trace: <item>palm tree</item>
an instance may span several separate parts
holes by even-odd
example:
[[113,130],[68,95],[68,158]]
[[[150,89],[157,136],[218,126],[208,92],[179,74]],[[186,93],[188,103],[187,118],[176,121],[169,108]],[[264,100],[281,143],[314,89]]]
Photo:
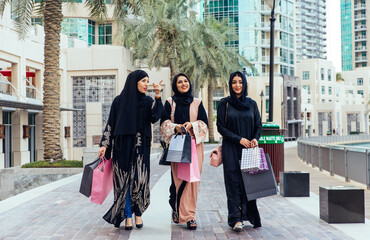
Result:
[[126,22],[124,28],[122,41],[125,46],[134,49],[134,58],[145,61],[149,68],[156,67],[156,68],[165,67],[170,67],[171,78],[179,72],[182,68],[180,63],[185,61],[183,52],[189,49],[190,37],[189,31],[192,31],[189,27],[191,23],[187,15],[189,9],[188,0],[158,0],[156,1],[146,1],[152,4],[143,4],[139,17],[134,21]]
[[245,58],[238,54],[237,50],[231,47],[228,47],[224,44],[236,37],[234,29],[228,26],[228,20],[219,21],[210,16],[208,17],[195,28],[194,34],[192,40],[195,57],[194,58],[200,61],[196,64],[197,68],[194,72],[195,78],[199,80],[200,85],[207,85],[207,92],[209,131],[209,141],[213,143],[214,139],[213,96],[214,87],[220,84],[224,87],[227,86],[229,73],[242,69],[242,66],[247,66],[253,68],[252,66]]
[[[7,4],[12,4],[12,9],[15,20],[16,26],[20,39],[24,40],[31,25],[32,15],[43,16],[45,37],[44,46],[44,61],[43,110],[43,134],[44,160],[61,160],[63,155],[61,148],[60,141],[60,77],[59,70],[60,48],[60,43],[61,23],[63,19],[62,10],[62,0],[4,0],[0,2],[0,14],[2,15]],[[125,17],[129,8],[134,13],[140,10],[140,0],[111,0],[114,7],[114,18],[120,24]],[[90,15],[100,21],[103,21],[107,16],[106,0],[87,0],[86,5],[90,11]],[[74,2],[74,0],[69,1]]]

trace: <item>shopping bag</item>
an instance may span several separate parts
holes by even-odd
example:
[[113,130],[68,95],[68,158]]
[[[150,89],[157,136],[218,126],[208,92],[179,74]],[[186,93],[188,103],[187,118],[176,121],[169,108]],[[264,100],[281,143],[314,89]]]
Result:
[[162,151],[161,155],[160,153],[159,156],[160,160],[159,161],[159,165],[172,165],[170,164],[172,163],[167,161],[168,150],[168,146],[162,139],[160,142],[163,150]]
[[91,195],[91,189],[92,185],[93,173],[94,169],[99,165],[101,159],[99,156],[97,159],[90,163],[85,165],[81,181],[79,192],[87,197],[90,197]]
[[187,133],[185,134],[177,134],[171,137],[171,139],[168,150],[167,159],[165,159],[169,162],[172,162],[191,163],[191,136]]
[[254,147],[256,148],[246,148],[242,149],[242,153],[241,166],[240,166],[242,171],[246,172],[255,171],[259,169],[261,164],[261,155],[260,151],[258,147]]
[[278,189],[273,169],[272,168],[270,159],[268,154],[265,154],[266,160],[268,166],[268,170],[257,174],[250,174],[246,172],[242,171],[241,172],[245,190],[248,201],[253,200],[260,198],[274,195],[278,194]]
[[268,166],[265,155],[263,148],[259,148],[261,156],[261,160],[259,169],[253,171],[249,171],[249,174],[258,174],[260,173],[268,170]]
[[178,163],[177,166],[177,177],[188,182],[199,182],[200,180],[200,172],[198,159],[197,154],[195,139],[193,137],[191,140],[191,163]]
[[211,153],[210,158],[211,158],[210,165],[216,167],[220,166],[222,163],[222,144],[218,145]]
[[113,177],[112,162],[112,158],[108,160],[104,158],[103,160],[94,171],[93,173],[93,177],[91,193],[91,201],[98,204],[102,204],[112,189],[113,187]]

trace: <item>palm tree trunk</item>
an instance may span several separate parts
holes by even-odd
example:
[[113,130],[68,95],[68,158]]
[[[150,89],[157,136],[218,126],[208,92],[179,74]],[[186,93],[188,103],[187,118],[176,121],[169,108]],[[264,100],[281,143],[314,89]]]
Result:
[[215,141],[214,134],[214,128],[213,111],[213,83],[211,79],[208,79],[208,116],[209,134],[209,142],[213,142]]
[[60,75],[59,70],[60,48],[60,43],[61,23],[63,19],[62,10],[62,0],[46,0],[44,12],[44,29],[45,33],[44,52],[44,83],[43,90],[44,88],[43,111],[43,134],[44,156],[44,160],[50,161],[50,159],[61,160],[62,158],[60,126]]

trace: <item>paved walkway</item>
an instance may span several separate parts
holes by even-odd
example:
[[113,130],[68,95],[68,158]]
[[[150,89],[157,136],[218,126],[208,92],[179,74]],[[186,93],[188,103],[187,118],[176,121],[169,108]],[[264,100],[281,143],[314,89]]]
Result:
[[[80,174],[31,190],[0,202],[0,239],[311,239],[370,239],[370,225],[367,219],[366,224],[329,224],[319,219],[318,204],[318,186],[337,185],[355,185],[351,182],[347,183],[341,178],[331,176],[327,173],[321,172],[300,160],[297,156],[295,146],[285,149],[285,164],[286,170],[294,170],[309,171],[311,180],[311,196],[307,198],[285,198],[279,195],[257,200],[262,222],[263,228],[254,229],[247,223],[244,231],[237,233],[233,232],[227,225],[227,212],[222,167],[216,168],[210,166],[208,156],[214,145],[205,145],[205,158],[197,208],[198,231],[188,231],[184,225],[178,225],[171,223],[171,212],[168,202],[168,188],[170,181],[169,167],[158,165],[156,155],[152,155],[151,176],[151,205],[143,215],[144,229],[135,229],[131,232],[125,231],[122,227],[118,230],[103,220],[102,216],[109,208],[113,200],[112,193],[101,206],[92,203],[78,192],[81,176]],[[370,192],[366,190],[366,200]],[[292,144],[287,142],[286,147]],[[370,202],[366,202],[367,208]]]

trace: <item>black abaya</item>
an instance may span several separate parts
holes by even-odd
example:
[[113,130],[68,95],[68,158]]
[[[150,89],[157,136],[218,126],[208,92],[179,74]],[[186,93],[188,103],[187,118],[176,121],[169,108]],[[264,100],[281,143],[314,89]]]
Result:
[[256,203],[256,200],[252,201],[247,200],[244,188],[240,167],[240,160],[243,146],[239,143],[242,138],[250,140],[254,139],[258,140],[261,132],[261,120],[257,105],[255,101],[247,97],[244,102],[249,107],[246,109],[238,109],[228,102],[226,123],[225,124],[226,104],[230,97],[221,100],[217,113],[217,124],[218,132],[223,136],[222,147],[222,154],[224,173],[224,178],[227,196],[228,216],[228,223],[230,227],[234,227],[235,223],[248,220],[256,227],[261,226],[260,218]]

